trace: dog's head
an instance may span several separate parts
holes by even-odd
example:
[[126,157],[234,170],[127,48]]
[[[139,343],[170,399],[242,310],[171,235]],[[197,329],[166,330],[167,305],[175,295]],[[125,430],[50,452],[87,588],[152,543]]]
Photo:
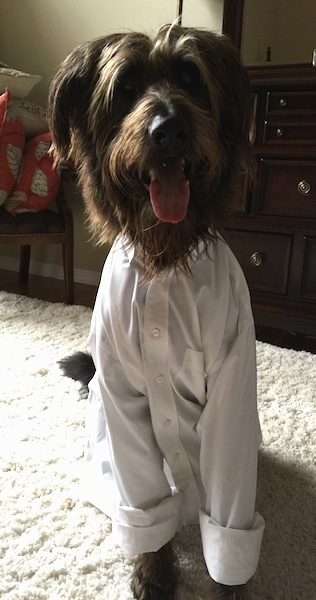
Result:
[[141,33],[114,34],[82,45],[75,49],[61,65],[51,84],[48,111],[55,155],[60,162],[72,156],[77,166],[92,233],[102,241],[109,241],[121,231],[142,250],[149,270],[162,270],[176,264],[186,268],[188,254],[203,240],[209,239],[222,224],[234,200],[234,187],[242,169],[248,171],[253,163],[249,146],[250,100],[247,74],[229,40],[206,31],[176,26],[163,26],[153,39]]

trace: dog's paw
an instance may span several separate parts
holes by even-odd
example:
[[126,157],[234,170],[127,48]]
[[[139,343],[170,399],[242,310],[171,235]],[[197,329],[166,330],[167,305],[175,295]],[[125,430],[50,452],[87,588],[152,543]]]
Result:
[[136,558],[131,584],[131,589],[136,600],[174,600],[177,584],[178,572],[176,556],[173,551],[171,542],[157,552],[142,554]]
[[159,586],[148,582],[139,582],[138,586],[134,580],[132,586],[132,590],[135,600],[175,600],[174,592],[171,592],[163,586]]
[[214,591],[213,600],[250,600],[250,596],[246,585],[228,586],[221,584],[216,583]]
[[140,571],[135,569],[132,580],[131,587],[135,600],[175,600],[175,592],[176,586],[172,581],[170,582],[167,574],[164,581],[158,582],[151,581]]

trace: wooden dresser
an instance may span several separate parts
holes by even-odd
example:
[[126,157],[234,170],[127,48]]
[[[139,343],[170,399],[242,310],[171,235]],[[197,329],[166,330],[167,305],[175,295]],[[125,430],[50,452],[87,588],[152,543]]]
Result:
[[306,65],[249,68],[256,127],[254,150],[259,165],[256,186],[251,191],[245,183],[240,213],[236,216],[232,229],[226,232],[228,241],[242,266],[250,288],[256,324],[282,329],[304,334],[316,335],[316,68]]

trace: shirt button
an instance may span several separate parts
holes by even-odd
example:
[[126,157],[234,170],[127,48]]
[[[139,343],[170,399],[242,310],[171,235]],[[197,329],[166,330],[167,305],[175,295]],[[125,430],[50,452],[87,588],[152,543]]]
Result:
[[176,461],[178,461],[181,457],[181,453],[179,452],[175,452],[173,456],[173,460]]
[[153,338],[154,337],[159,337],[160,335],[160,330],[158,328],[154,328],[152,331]]
[[168,427],[171,423],[172,422],[171,419],[166,419],[163,423],[164,426]]
[[164,381],[164,377],[161,375],[160,375],[156,378],[156,382],[161,383]]

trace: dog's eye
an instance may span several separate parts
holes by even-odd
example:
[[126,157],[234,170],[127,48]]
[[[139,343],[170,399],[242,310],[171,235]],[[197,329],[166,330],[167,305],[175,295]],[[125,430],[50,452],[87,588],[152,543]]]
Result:
[[178,84],[185,90],[193,94],[198,90],[201,84],[201,79],[199,71],[195,64],[181,64],[177,66],[175,71]]
[[184,71],[181,76],[181,80],[185,86],[190,86],[192,82],[192,78],[191,74],[187,71]]
[[140,94],[142,87],[141,83],[142,79],[139,72],[135,69],[130,68],[126,72],[122,73],[118,80],[116,90],[122,100],[128,103],[134,102]]
[[122,84],[122,89],[129,93],[137,91],[137,87],[135,83],[132,79],[126,79]]

